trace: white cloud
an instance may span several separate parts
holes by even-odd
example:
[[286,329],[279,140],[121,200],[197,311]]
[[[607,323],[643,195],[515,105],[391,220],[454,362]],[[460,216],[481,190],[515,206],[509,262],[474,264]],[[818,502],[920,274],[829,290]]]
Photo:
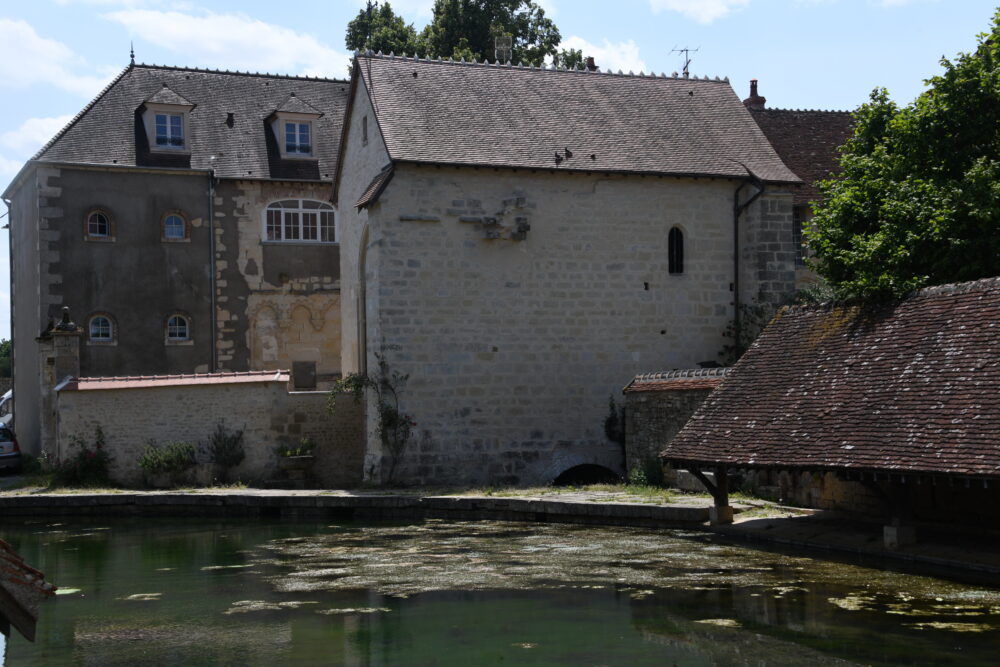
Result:
[[30,155],[47,142],[72,119],[71,115],[49,118],[30,118],[26,120],[16,129],[0,134],[0,145],[11,149],[22,155]]
[[707,24],[724,17],[732,11],[743,7],[749,4],[750,0],[650,0],[651,9],[657,13],[664,10],[677,12],[684,16],[700,23]]
[[633,72],[648,71],[646,65],[640,56],[638,46],[631,40],[614,44],[607,39],[603,39],[603,46],[598,46],[576,36],[571,36],[561,42],[559,49],[577,49],[583,52],[584,57],[593,56],[597,65],[602,70],[610,69],[614,71]]
[[110,72],[103,76],[75,73],[87,67],[86,63],[68,47],[60,42],[42,37],[24,20],[0,19],[0,78],[7,86],[24,87],[38,83],[54,85],[64,90],[90,97],[96,95],[110,79]]
[[137,38],[182,55],[185,61],[220,68],[308,75],[345,77],[350,60],[348,55],[327,46],[311,35],[296,32],[288,28],[263,22],[240,14],[220,14],[208,13],[196,15],[174,11],[136,10],[111,11],[106,17],[123,25]]

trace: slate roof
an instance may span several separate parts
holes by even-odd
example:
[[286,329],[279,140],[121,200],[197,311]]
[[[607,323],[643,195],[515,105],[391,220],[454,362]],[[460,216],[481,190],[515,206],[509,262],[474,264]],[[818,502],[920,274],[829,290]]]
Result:
[[355,204],[356,208],[359,210],[378,200],[379,197],[391,180],[394,174],[394,169],[391,163],[379,172],[368,185],[359,199]]
[[794,200],[795,205],[804,205],[822,198],[815,184],[817,180],[823,180],[840,171],[838,161],[840,148],[853,133],[854,120],[850,112],[837,111],[771,109],[751,110],[751,114],[783,161],[805,184],[795,191]]
[[1000,478],[1000,277],[972,282],[924,289],[898,303],[878,306],[838,305],[784,308],[660,456],[679,463],[726,463],[741,467],[771,467],[819,470],[832,469]]
[[359,54],[356,62],[376,112],[378,122],[392,161],[599,172],[745,177],[744,164],[765,181],[798,183],[799,179],[782,162],[727,81],[674,78],[650,75],[616,75],[585,70],[572,71]]
[[623,393],[630,393],[656,391],[676,391],[710,389],[716,388],[731,371],[730,366],[720,368],[710,368],[688,369],[641,374],[636,376],[624,389]]
[[[142,165],[214,169],[217,176],[227,178],[271,178],[291,180],[332,180],[335,169],[349,82],[328,79],[230,72],[149,65],[134,65],[127,68],[59,134],[36,154],[35,160],[59,162],[132,166]],[[145,137],[140,135],[136,111],[144,102],[155,96],[169,96],[196,105],[189,115],[187,138],[191,149],[190,158],[174,155],[162,156],[144,151]],[[266,119],[291,99],[292,92],[297,96],[296,109],[303,104],[323,111],[322,117],[314,121],[314,150],[318,160],[282,160],[272,133],[265,126]],[[230,112],[233,116],[232,128],[226,123]]]

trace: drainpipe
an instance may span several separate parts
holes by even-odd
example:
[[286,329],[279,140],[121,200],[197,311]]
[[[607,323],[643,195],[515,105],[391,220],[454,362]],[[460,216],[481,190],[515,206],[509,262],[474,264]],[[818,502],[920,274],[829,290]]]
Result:
[[[15,370],[14,357],[15,357],[14,318],[15,288],[12,237],[13,233],[11,207],[12,201],[6,198],[1,198],[7,209],[7,222],[6,227],[8,230],[8,257],[10,288],[10,292],[9,315],[11,331],[10,337],[11,353],[10,359],[11,363],[11,391],[14,387]],[[15,426],[12,420],[12,426]]]
[[210,315],[211,337],[211,361],[210,372],[218,371],[217,350],[217,338],[216,285],[217,278],[216,271],[216,249],[214,210],[215,174],[214,169],[209,171],[208,196],[208,206],[210,241],[210,296],[211,310]]
[[[733,283],[734,299],[734,345],[738,346],[742,330],[740,307],[740,256],[739,221],[741,214],[765,192],[765,183],[759,178],[745,165],[741,165],[747,171],[747,175],[736,190],[734,194],[733,219],[734,261],[734,279]],[[751,185],[756,188],[756,192],[744,203],[740,204],[740,194],[746,185]]]

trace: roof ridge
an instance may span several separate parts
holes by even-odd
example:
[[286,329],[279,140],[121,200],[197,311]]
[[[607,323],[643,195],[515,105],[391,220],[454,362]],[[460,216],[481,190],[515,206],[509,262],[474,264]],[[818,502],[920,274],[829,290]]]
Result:
[[733,367],[724,367],[703,368],[689,369],[676,369],[669,371],[654,372],[639,374],[634,377],[633,382],[641,382],[672,379],[689,379],[720,378],[729,375]]
[[502,63],[498,61],[490,62],[487,58],[480,62],[474,59],[470,62],[464,59],[456,60],[449,58],[422,58],[416,55],[409,57],[405,54],[398,56],[391,52],[385,55],[382,51],[374,52],[369,50],[364,52],[356,51],[354,58],[366,57],[371,58],[427,63],[432,64],[466,66],[484,68],[572,73],[584,75],[600,75],[636,78],[725,83],[729,84],[729,78],[716,76],[712,78],[706,75],[702,78],[696,76],[690,77],[682,77],[675,72],[669,76],[662,72],[658,75],[654,72],[646,73],[642,70],[637,74],[632,71],[625,73],[620,69],[616,73],[609,69],[605,71],[599,70],[590,70],[585,67],[567,68],[568,67],[526,65],[522,62],[516,65],[511,62]]
[[793,112],[832,113],[841,114],[853,114],[854,112],[850,110],[827,109],[797,108],[767,108],[752,110],[752,113],[770,112],[784,112],[788,113]]
[[350,80],[315,76],[313,77],[306,75],[294,75],[274,73],[267,73],[233,70],[228,70],[192,67],[150,64],[144,63],[138,63],[129,67],[175,71],[193,72],[204,73],[267,78],[286,79],[308,81],[320,81],[347,84]]
[[73,126],[88,112],[95,106],[97,102],[131,70],[135,67],[131,64],[127,66],[113,79],[60,130],[33,155],[28,161],[29,162],[40,159],[41,155],[59,140]]

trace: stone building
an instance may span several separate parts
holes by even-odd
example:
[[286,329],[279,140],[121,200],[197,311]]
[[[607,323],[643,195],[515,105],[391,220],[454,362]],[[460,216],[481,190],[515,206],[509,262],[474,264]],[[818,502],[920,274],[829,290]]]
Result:
[[349,83],[337,80],[224,72],[131,64],[27,163],[2,195],[10,207],[14,380],[18,436],[25,450],[38,452],[42,385],[49,357],[40,353],[37,338],[67,304],[84,331],[79,369],[83,376],[171,374],[298,368],[297,381],[306,386],[340,375],[340,282],[337,215],[329,200]]
[[[602,430],[609,400],[639,372],[651,368],[686,368],[717,359],[737,304],[757,297],[777,302],[795,288],[795,249],[792,224],[793,188],[800,180],[780,159],[727,81],[609,74],[364,55],[356,60],[333,188],[340,221],[344,369],[377,371],[377,353],[392,370],[408,377],[398,408],[417,424],[397,469],[399,480],[416,483],[545,483],[577,465],[599,465],[623,473],[623,451]],[[384,480],[393,457],[381,448],[376,410],[368,410],[367,478]]]

